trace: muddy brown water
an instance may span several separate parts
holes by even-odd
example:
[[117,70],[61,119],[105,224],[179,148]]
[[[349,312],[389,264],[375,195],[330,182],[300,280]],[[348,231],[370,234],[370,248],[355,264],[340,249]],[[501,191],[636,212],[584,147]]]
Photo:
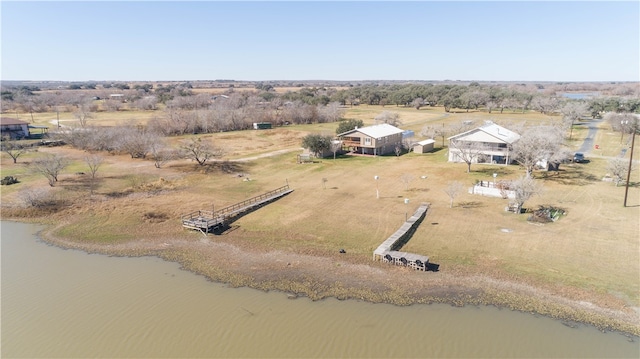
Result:
[[456,308],[446,305],[415,305],[406,307],[331,299],[314,302],[305,298],[289,299],[285,293],[259,291],[246,288],[231,288],[179,269],[179,265],[151,257],[137,258],[109,257],[49,246],[36,238],[37,226],[13,222],[1,221],[1,358],[76,357],[144,358],[157,357],[275,357],[412,357],[548,357],[603,358],[620,357],[639,358],[640,340],[617,333],[603,333],[592,327],[581,325],[573,329],[556,320],[492,307],[472,307]]

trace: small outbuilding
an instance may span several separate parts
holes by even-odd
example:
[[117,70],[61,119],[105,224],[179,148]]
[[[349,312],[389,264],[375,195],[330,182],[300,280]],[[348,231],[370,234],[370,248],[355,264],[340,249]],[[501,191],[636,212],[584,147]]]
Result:
[[253,123],[253,128],[257,130],[260,129],[272,129],[272,124],[268,122],[261,122],[257,123]]
[[431,139],[427,139],[427,140],[420,141],[414,144],[413,149],[414,153],[426,153],[430,152],[434,150],[434,146],[435,140]]

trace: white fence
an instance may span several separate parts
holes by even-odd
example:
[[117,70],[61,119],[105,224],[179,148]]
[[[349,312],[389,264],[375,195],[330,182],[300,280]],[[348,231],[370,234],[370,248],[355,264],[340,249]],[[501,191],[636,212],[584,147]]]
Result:
[[507,189],[508,187],[508,182],[497,182],[499,183],[484,181],[479,182],[468,190],[470,194],[475,194],[484,196],[505,198],[511,199],[515,199],[515,191]]

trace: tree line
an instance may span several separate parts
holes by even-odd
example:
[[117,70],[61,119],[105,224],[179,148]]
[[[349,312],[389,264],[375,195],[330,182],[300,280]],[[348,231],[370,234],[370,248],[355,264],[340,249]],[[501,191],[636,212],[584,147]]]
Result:
[[[572,86],[555,86],[551,88],[530,84],[483,84],[473,82],[467,85],[453,84],[395,84],[385,85],[369,84],[344,88],[328,87],[302,87],[283,93],[277,93],[270,84],[258,83],[252,91],[237,91],[233,88],[218,96],[202,92],[195,92],[189,83],[164,84],[141,84],[103,87],[97,90],[94,86],[77,91],[41,91],[37,88],[27,86],[13,87],[2,86],[3,110],[14,110],[26,113],[49,112],[61,109],[70,112],[81,106],[88,107],[93,111],[156,110],[162,104],[168,107],[184,109],[205,109],[217,100],[235,97],[235,107],[254,106],[259,103],[262,108],[281,108],[283,104],[294,104],[308,112],[303,121],[315,121],[312,107],[325,106],[334,103],[343,106],[373,105],[413,107],[417,109],[426,106],[442,106],[447,111],[457,110],[514,111],[532,110],[547,114],[554,113],[568,100],[558,93],[558,89],[570,91]],[[609,90],[609,95],[595,96],[584,100],[592,117],[596,118],[607,112],[640,112],[640,93],[636,85],[622,84]],[[115,98],[109,96],[115,93],[122,95]]]

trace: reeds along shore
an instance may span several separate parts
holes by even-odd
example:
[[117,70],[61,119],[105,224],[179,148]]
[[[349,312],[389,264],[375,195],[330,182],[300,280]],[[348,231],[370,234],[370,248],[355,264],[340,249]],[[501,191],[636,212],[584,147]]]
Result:
[[[344,300],[353,299],[398,305],[444,303],[456,306],[475,305],[492,305],[552,317],[572,326],[582,323],[594,326],[604,331],[618,331],[636,336],[640,335],[637,313],[631,310],[623,311],[590,305],[563,297],[532,285],[478,275],[442,272],[426,274],[437,276],[428,280],[423,280],[426,273],[378,262],[364,263],[350,263],[339,257],[320,257],[279,251],[271,253],[246,249],[241,250],[233,244],[206,240],[193,241],[178,239],[174,242],[147,240],[107,246],[75,242],[53,236],[50,228],[42,233],[44,241],[53,245],[109,255],[137,257],[151,255],[181,264],[184,269],[204,276],[213,281],[228,284],[233,287],[249,287],[261,290],[275,290],[289,293],[291,298],[302,296],[315,300],[332,297]],[[238,263],[253,263],[249,268]]]

